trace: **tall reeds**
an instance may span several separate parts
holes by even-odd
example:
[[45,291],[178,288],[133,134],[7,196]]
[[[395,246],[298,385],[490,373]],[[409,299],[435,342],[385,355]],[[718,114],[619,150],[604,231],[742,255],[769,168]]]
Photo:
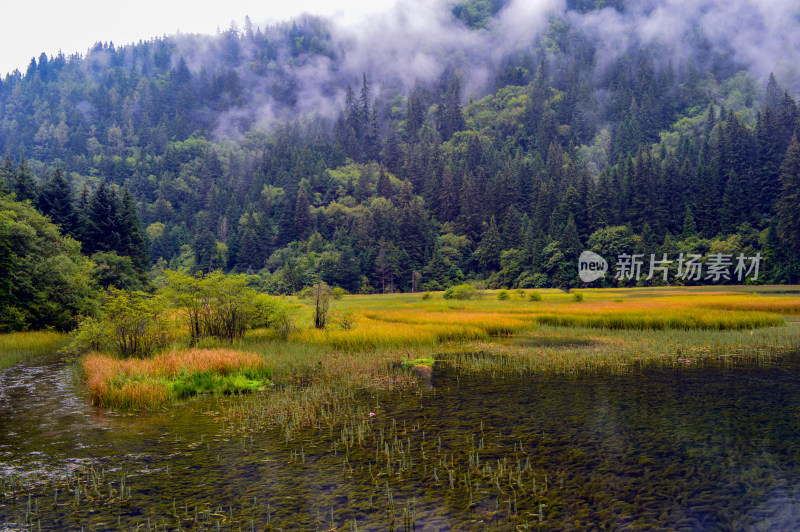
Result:
[[0,370],[10,367],[27,359],[52,353],[65,346],[68,340],[67,334],[48,331],[35,331],[33,332],[20,332],[0,334]]
[[201,391],[212,391],[216,389],[227,391],[243,391],[267,380],[270,374],[263,358],[255,354],[227,349],[192,349],[158,354],[149,359],[128,358],[120,359],[104,354],[87,354],[80,360],[94,403],[101,406],[130,409],[155,408],[161,407],[173,399]]

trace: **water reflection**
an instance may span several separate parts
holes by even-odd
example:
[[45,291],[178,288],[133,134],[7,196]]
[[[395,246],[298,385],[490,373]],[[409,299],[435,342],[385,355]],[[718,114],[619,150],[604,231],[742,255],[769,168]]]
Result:
[[800,358],[788,357],[779,362],[723,368],[682,367],[677,370],[640,370],[620,375],[597,373],[572,376],[518,375],[495,379],[479,374],[461,374],[439,362],[431,373],[421,370],[422,393],[366,400],[377,415],[362,422],[370,433],[365,444],[347,450],[340,445],[340,427],[299,431],[288,444],[279,429],[249,435],[235,430],[235,420],[219,421],[227,403],[241,398],[204,398],[167,411],[143,415],[121,415],[90,406],[73,375],[72,365],[53,359],[17,366],[0,374],[0,478],[29,471],[61,478],[92,467],[112,479],[104,489],[119,491],[124,473],[130,498],[97,495],[76,508],[50,503],[55,494],[47,488],[32,491],[40,502],[38,511],[27,514],[26,500],[0,494],[0,522],[18,523],[34,514],[42,528],[81,527],[100,529],[159,522],[168,529],[178,526],[243,528],[272,526],[301,529],[353,523],[367,530],[401,529],[408,513],[419,529],[506,529],[526,525],[549,529],[584,528],[604,523],[616,527],[695,529],[786,529],[800,526]]

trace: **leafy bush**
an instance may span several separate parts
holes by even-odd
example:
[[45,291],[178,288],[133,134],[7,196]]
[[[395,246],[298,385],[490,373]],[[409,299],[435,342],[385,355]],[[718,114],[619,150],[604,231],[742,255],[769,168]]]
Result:
[[343,330],[350,330],[354,328],[357,318],[352,311],[342,311],[333,313],[332,318],[334,322]]
[[262,293],[258,293],[255,299],[256,314],[251,322],[251,328],[263,327],[275,330],[280,338],[285,339],[296,329],[296,315],[294,307],[287,302],[279,298]]
[[542,301],[542,297],[540,293],[535,291],[531,293],[530,293],[528,297],[528,300],[532,302],[537,302]]
[[497,299],[502,301],[509,300],[510,296],[507,290],[502,290],[497,294]]
[[157,350],[166,346],[168,339],[168,322],[162,315],[163,307],[158,298],[139,291],[124,291],[111,288],[111,296],[103,307],[99,319],[86,318],[80,325],[72,345],[73,349],[80,351],[99,350],[110,350],[123,357],[143,357],[151,355]]
[[231,341],[242,337],[261,311],[256,307],[257,292],[247,286],[247,279],[245,275],[226,275],[219,271],[215,271],[206,275],[201,272],[194,276],[175,271],[164,271],[168,285],[161,290],[161,294],[181,311],[188,323],[192,343],[203,337],[217,337]]
[[338,300],[342,299],[343,296],[348,294],[347,290],[344,289],[340,287],[334,287],[332,290],[332,296],[334,300]]
[[297,293],[297,297],[300,299],[308,299],[312,297],[312,293],[313,287],[311,286],[307,286]]
[[461,284],[448,288],[445,292],[443,296],[446,299],[467,300],[475,298],[477,295],[477,290],[472,285],[466,284]]
[[579,293],[577,292],[573,294],[571,299],[575,302],[582,302],[584,299],[584,297],[582,293]]
[[426,292],[422,295],[422,299],[425,300],[429,300],[433,297],[432,296],[430,292]]

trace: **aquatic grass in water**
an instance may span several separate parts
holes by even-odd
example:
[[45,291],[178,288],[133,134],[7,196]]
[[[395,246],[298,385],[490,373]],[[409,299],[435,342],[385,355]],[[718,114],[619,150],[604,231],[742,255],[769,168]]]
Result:
[[66,334],[49,331],[35,331],[31,332],[19,332],[0,334],[0,370],[10,367],[18,363],[35,357],[53,353],[67,344],[68,338]]

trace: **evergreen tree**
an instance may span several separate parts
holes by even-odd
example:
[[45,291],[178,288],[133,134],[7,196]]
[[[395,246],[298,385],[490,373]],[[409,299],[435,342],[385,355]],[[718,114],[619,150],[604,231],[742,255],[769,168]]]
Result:
[[484,231],[480,242],[475,252],[476,257],[482,269],[486,271],[496,271],[500,269],[500,262],[502,247],[502,239],[498,229],[494,216],[492,216]]
[[386,198],[391,198],[393,195],[393,189],[389,177],[386,173],[383,168],[380,168],[378,180],[377,185],[377,192],[378,196]]
[[43,184],[37,200],[37,207],[40,212],[50,217],[53,222],[60,227],[61,231],[75,238],[79,237],[77,218],[74,205],[74,194],[60,167],[57,166],[51,178]]
[[310,204],[304,187],[300,187],[300,190],[298,191],[294,214],[295,231],[298,238],[303,239],[307,237],[313,228],[313,222],[310,210]]
[[26,160],[23,156],[20,160],[16,174],[12,190],[15,194],[18,201],[24,201],[28,200],[36,204],[38,196],[38,192],[36,184],[34,180],[33,175]]
[[130,258],[136,271],[140,274],[143,283],[149,268],[148,250],[149,246],[146,236],[142,229],[139,214],[133,197],[129,189],[125,187],[121,198],[119,216],[119,225],[120,243],[116,251],[119,255],[126,256]]
[[800,259],[800,144],[796,135],[791,141],[781,168],[781,180],[782,186],[777,208],[781,236],[791,256],[796,259]]
[[16,173],[9,154],[7,153],[4,158],[3,162],[0,166],[0,193],[11,193],[16,179]]
[[97,252],[109,252],[118,250],[121,246],[120,224],[119,213],[120,209],[119,200],[116,192],[101,181],[89,200],[87,207],[87,224],[85,231],[83,243],[87,253],[91,254]]

